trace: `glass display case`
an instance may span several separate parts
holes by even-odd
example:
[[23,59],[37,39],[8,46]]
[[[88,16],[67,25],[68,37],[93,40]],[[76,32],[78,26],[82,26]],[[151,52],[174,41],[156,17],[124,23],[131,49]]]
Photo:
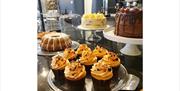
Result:
[[[112,91],[125,90],[129,90],[138,91],[143,88],[142,81],[143,83],[143,77],[142,73],[143,69],[142,67],[143,59],[142,57],[143,53],[142,45],[136,46],[141,52],[141,54],[134,56],[124,54],[119,51],[121,49],[127,44],[123,42],[115,42],[120,40],[113,39],[115,40],[116,41],[111,41],[112,39],[108,39],[103,33],[105,29],[103,29],[99,31],[94,34],[94,31],[91,35],[91,31],[86,31],[86,29],[81,29],[77,27],[81,24],[82,11],[81,13],[75,13],[73,10],[77,11],[77,8],[72,10],[61,10],[60,11],[59,0],[47,0],[46,4],[44,6],[39,4],[41,7],[45,8],[44,13],[42,8],[40,8],[38,14],[39,12],[38,20],[37,25],[38,23],[38,27],[37,31],[39,32],[46,31],[54,31],[64,33],[70,36],[70,37],[75,45],[74,45],[70,47],[76,50],[79,46],[81,44],[87,44],[92,50],[95,49],[96,45],[100,46],[108,50],[117,54],[121,61],[121,64],[119,74],[121,74],[118,78],[118,80],[112,80],[115,81],[111,83],[111,87]],[[38,53],[37,52],[38,66],[38,91],[68,91],[68,86],[65,84],[61,85],[54,81],[54,76],[51,70],[51,65],[52,57],[58,53],[59,54],[63,54],[63,51],[52,52],[48,52],[44,53],[46,55],[42,55],[42,50],[40,54]],[[107,18],[107,26],[108,24],[110,28],[115,26],[115,19],[114,15],[109,17],[105,17]],[[91,78],[86,78],[86,85],[88,85],[84,91],[93,91],[92,83]],[[95,42],[91,42],[87,43],[87,41],[90,34],[91,36],[89,37],[94,38],[93,35],[100,36],[101,39]],[[38,52],[41,50],[40,43],[41,39],[38,39]],[[79,4],[73,0],[73,3],[69,2],[69,4]],[[116,4],[112,3],[114,4],[114,10],[116,10]],[[65,3],[68,3],[68,1],[65,1]],[[61,11],[67,11],[63,13]],[[117,2],[115,3],[120,3],[116,0]],[[62,5],[62,3],[64,2],[60,1]],[[57,5],[57,6],[53,6],[53,5]],[[117,6],[120,7],[122,6]],[[44,25],[44,30],[43,28]]]

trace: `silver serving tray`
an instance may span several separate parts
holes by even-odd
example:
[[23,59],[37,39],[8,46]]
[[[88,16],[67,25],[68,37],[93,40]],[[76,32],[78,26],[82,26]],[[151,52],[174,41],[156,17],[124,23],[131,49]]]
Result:
[[[42,50],[39,44],[40,41],[38,39],[38,47],[37,51],[38,55],[43,56],[53,56],[59,53],[63,53],[63,51],[50,52]],[[76,49],[78,48],[80,44],[78,42],[74,41],[72,41],[72,45],[71,48]]]
[[[111,89],[111,91],[126,90],[135,90],[139,83],[139,78],[131,74],[128,74],[128,73],[125,67],[121,64],[119,68],[119,76],[118,78],[113,80],[113,78],[110,85]],[[48,83],[52,90],[57,91],[64,91],[68,90],[67,86],[65,85],[56,85],[58,84],[57,81],[55,81],[53,72],[52,71],[51,69],[50,72],[48,74],[47,79]],[[93,91],[93,85],[92,81],[90,77],[86,77],[85,80],[85,91]]]

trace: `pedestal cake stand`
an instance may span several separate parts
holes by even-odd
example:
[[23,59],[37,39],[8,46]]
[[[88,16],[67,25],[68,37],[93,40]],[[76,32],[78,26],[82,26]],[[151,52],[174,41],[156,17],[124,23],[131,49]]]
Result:
[[119,36],[114,35],[114,32],[115,28],[114,27],[110,27],[110,28],[105,29],[103,32],[104,37],[108,39],[109,40],[120,43],[125,43],[126,44],[120,51],[121,53],[126,55],[133,56],[137,56],[141,55],[141,51],[138,49],[137,45],[142,45],[142,40],[144,39],[138,38],[130,38]]
[[[83,27],[80,25],[77,27],[79,30],[83,30],[83,32],[87,31],[91,31],[92,32],[90,36],[89,36],[87,40],[88,42],[92,42],[97,43],[102,39],[101,36],[97,35],[96,32],[100,32],[109,27],[109,25],[105,26],[107,27],[97,28],[87,28]],[[83,35],[85,39],[85,32]]]

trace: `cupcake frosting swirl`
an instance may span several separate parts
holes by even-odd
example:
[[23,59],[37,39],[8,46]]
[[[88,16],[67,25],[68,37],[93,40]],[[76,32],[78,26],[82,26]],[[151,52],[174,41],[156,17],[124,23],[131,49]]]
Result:
[[105,55],[106,55],[108,51],[104,48],[99,46],[95,46],[97,47],[93,50],[93,54],[97,56],[97,57],[101,57],[101,58]]
[[74,50],[75,49],[70,48],[66,48],[68,49],[65,49],[63,57],[67,59],[72,59],[76,58],[76,54]]
[[91,49],[86,45],[88,44],[80,44],[79,48],[77,49],[76,54],[81,55],[83,51],[91,51]]
[[79,80],[85,77],[86,75],[85,66],[80,64],[80,63],[76,61],[77,62],[73,62],[66,66],[65,69],[64,73],[66,78],[69,80]]
[[93,54],[91,51],[83,51],[82,55],[79,60],[81,64],[87,65],[91,65],[97,62],[97,57],[94,55]]
[[111,66],[112,67],[116,67],[120,65],[120,60],[116,54],[112,52],[108,52],[108,54],[104,56],[101,60],[104,64],[107,64]]
[[112,78],[113,76],[112,69],[109,65],[105,64],[101,63],[103,62],[97,62],[99,63],[95,63],[92,67],[91,69],[91,73],[92,77],[93,77],[98,80],[108,80]]
[[61,56],[61,55],[58,54],[52,57],[51,68],[57,70],[64,70],[66,65],[70,64],[69,63],[69,61]]

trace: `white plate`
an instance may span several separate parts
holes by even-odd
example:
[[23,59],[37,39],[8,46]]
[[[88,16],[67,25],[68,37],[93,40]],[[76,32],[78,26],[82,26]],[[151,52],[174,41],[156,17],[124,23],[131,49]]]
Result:
[[92,31],[92,30],[95,31],[93,30],[100,31],[101,31],[105,29],[111,27],[108,25],[104,26],[106,27],[98,28],[88,28],[82,27],[80,24],[77,28],[81,30],[89,31],[87,30]]
[[133,44],[141,45],[143,41],[143,39],[141,38],[130,38],[126,37],[118,36],[114,34],[115,28],[113,27],[109,27],[111,28],[106,28],[103,32],[104,37],[109,40],[120,43],[124,43]]
[[[51,52],[46,51],[42,50],[39,44],[39,41],[38,44],[38,51],[37,49],[38,55],[43,56],[53,56],[57,54],[58,53],[63,53],[63,51]],[[76,49],[79,47],[79,43],[75,41],[72,41],[72,45],[71,48]]]

